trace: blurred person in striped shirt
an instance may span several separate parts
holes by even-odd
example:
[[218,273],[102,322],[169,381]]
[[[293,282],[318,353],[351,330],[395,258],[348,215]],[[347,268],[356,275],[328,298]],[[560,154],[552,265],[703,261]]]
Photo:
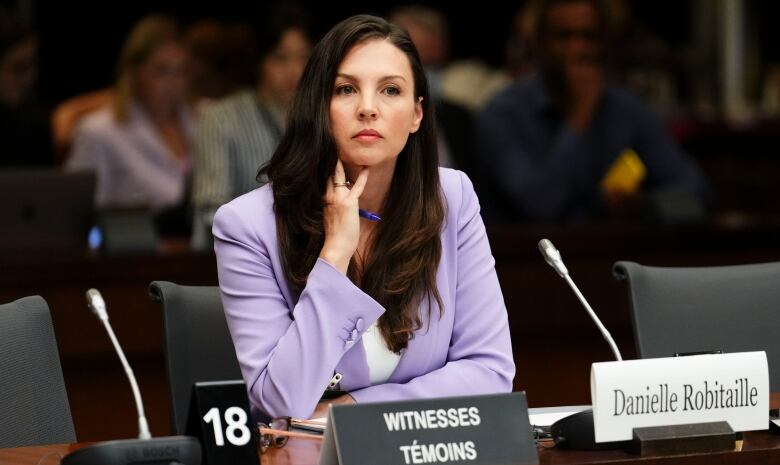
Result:
[[207,249],[211,247],[211,226],[213,215],[218,207],[238,196],[258,187],[257,172],[272,156],[284,130],[286,113],[305,65],[311,52],[311,44],[304,12],[295,5],[278,5],[275,11],[266,16],[268,23],[256,29],[257,41],[257,71],[255,87],[242,89],[205,107],[194,140],[193,192],[192,201],[194,209],[192,248]]

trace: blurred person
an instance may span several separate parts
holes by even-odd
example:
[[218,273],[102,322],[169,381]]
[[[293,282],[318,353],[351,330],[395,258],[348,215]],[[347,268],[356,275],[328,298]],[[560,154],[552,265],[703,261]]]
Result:
[[251,84],[253,77],[254,34],[249,26],[239,23],[228,23],[209,18],[198,21],[188,26],[184,34],[184,41],[191,55],[191,95],[197,100],[208,101],[225,97],[241,88]]
[[441,83],[441,74],[448,60],[449,54],[449,28],[447,20],[441,12],[431,7],[420,5],[409,5],[400,8],[391,13],[389,20],[406,30],[418,51],[428,79],[432,96],[436,99],[441,98],[442,94]]
[[[134,26],[123,45],[118,65],[118,76],[111,105],[84,117],[77,127],[71,154],[66,164],[67,171],[93,171],[97,174],[96,201],[97,207],[147,207],[161,218],[178,211],[185,201],[190,169],[190,149],[195,117],[187,100],[190,80],[188,71],[189,55],[183,43],[179,27],[174,19],[156,15],[146,17]],[[176,229],[175,223],[164,227],[169,227]]]
[[51,164],[53,151],[48,119],[48,112],[35,102],[35,87],[38,76],[38,40],[34,31],[21,25],[14,17],[4,10],[0,9],[0,139],[2,146],[0,153],[0,167],[39,166]]
[[74,96],[60,103],[54,108],[51,118],[51,126],[55,158],[58,163],[62,163],[70,153],[76,128],[83,117],[103,107],[111,105],[114,97],[114,89],[110,87]]
[[206,107],[196,133],[194,145],[194,175],[193,186],[194,224],[192,246],[197,249],[210,248],[210,230],[213,214],[219,206],[257,187],[256,175],[258,168],[269,161],[277,146],[284,130],[286,114],[312,47],[306,23],[296,9],[288,6],[277,10],[267,17],[267,24],[258,30],[257,74],[254,88],[245,88]]
[[707,183],[698,168],[672,140],[657,115],[636,96],[610,81],[607,73],[608,53],[614,25],[606,0],[540,0],[536,7],[535,46],[540,71],[518,81],[492,99],[478,116],[477,137],[482,156],[480,165],[490,182],[482,188],[494,197],[488,216],[495,220],[554,221],[581,221],[599,218],[634,218],[650,213],[660,220],[679,221],[701,219],[709,196]]
[[505,65],[508,73],[514,79],[518,79],[526,75],[534,69],[532,47],[536,14],[535,9],[539,3],[531,2],[527,2],[516,12],[506,47]]
[[443,13],[433,8],[420,5],[408,5],[395,10],[390,16],[390,21],[406,30],[418,51],[428,79],[432,96],[436,107],[436,117],[439,129],[437,134],[438,138],[439,166],[461,169],[471,176],[475,175],[472,165],[475,160],[473,138],[473,118],[470,110],[464,106],[451,101],[443,95],[441,83],[443,71],[448,62],[449,50],[449,28],[447,20]]
[[488,101],[511,84],[512,80],[510,76],[502,70],[493,68],[479,59],[467,59],[454,62],[447,67],[442,76],[442,92],[449,100],[457,103],[475,112],[479,111]]
[[[448,20],[442,12],[433,7],[417,4],[412,4],[395,9],[389,16],[390,21],[404,28],[408,33],[419,51],[421,60],[430,83],[432,95],[437,101],[458,106],[469,111],[479,108],[488,97],[508,84],[508,79],[502,72],[491,68],[478,60],[470,60],[451,62],[449,54],[450,42]],[[445,158],[443,166],[448,166]]]

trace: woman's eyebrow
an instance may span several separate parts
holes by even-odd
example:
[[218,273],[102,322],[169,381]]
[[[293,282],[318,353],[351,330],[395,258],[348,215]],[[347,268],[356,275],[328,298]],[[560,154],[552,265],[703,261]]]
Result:
[[[386,81],[394,79],[399,79],[405,81],[407,80],[401,75],[388,75],[380,78],[379,81]],[[344,73],[338,73],[337,78],[341,78],[352,81],[359,81],[359,79],[352,75]]]

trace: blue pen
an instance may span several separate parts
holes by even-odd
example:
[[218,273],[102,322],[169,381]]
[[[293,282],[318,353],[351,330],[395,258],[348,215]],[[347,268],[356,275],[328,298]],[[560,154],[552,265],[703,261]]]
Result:
[[359,209],[359,216],[374,222],[377,222],[381,220],[381,217],[376,214],[372,212],[361,209]]

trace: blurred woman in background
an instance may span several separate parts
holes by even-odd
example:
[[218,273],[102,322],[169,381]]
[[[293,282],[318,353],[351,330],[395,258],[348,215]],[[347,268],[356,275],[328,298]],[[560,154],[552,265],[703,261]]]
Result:
[[98,207],[146,207],[163,218],[172,210],[180,208],[186,199],[188,180],[191,169],[190,152],[194,123],[192,110],[187,100],[190,78],[188,69],[189,55],[182,42],[180,28],[175,20],[162,16],[150,16],[141,20],[131,31],[123,46],[118,65],[118,76],[112,105],[86,116],[77,127],[71,155],[65,167],[69,171],[95,171],[97,176],[96,203]]

